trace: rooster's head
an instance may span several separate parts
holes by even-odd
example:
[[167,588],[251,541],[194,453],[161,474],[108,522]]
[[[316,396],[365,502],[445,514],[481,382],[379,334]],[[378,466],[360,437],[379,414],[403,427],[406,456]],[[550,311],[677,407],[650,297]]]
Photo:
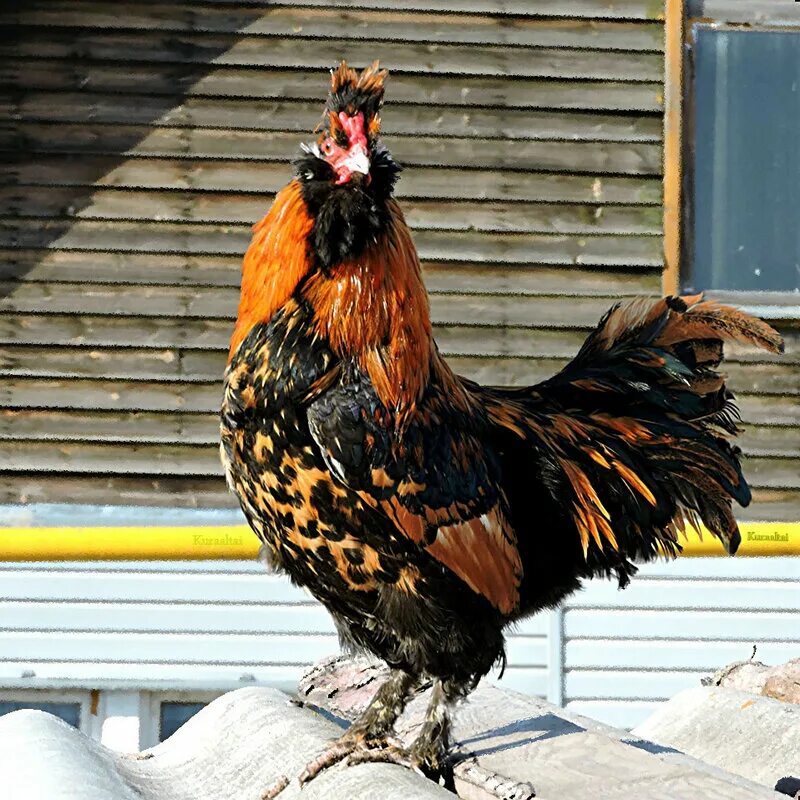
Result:
[[380,140],[380,109],[383,101],[384,83],[388,73],[376,62],[359,73],[342,62],[331,74],[331,87],[316,141],[302,146],[303,153],[295,163],[304,198],[311,214],[318,220],[314,233],[314,248],[324,267],[355,254],[370,240],[377,236],[385,223],[386,203],[390,197],[400,169]]

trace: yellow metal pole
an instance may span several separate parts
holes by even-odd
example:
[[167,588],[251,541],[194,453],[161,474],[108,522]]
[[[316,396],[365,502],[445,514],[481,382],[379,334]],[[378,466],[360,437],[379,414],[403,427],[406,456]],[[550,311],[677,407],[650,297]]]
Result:
[[679,294],[680,280],[682,214],[682,183],[683,83],[683,60],[685,0],[666,0],[665,11],[665,67],[664,90],[664,129],[663,152],[664,163],[663,196],[664,255],[665,262],[662,277],[662,290],[665,295]]
[[[260,546],[257,538],[247,526],[111,527],[54,527],[0,528],[0,561],[183,560],[255,559]],[[800,556],[800,522],[740,522],[742,540],[738,556]],[[685,556],[725,556],[722,545],[706,531],[701,535],[691,531],[683,542]]]

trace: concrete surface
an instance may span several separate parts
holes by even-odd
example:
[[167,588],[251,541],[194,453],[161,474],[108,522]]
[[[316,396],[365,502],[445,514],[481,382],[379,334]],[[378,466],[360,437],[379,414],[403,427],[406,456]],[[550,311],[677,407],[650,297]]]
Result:
[[[330,717],[350,718],[367,702],[386,673],[372,662],[332,658],[314,669],[300,685],[302,701],[325,710],[329,718],[290,703],[286,695],[268,688],[242,688],[215,700],[166,741],[143,754],[126,755],[110,751],[53,716],[35,711],[18,711],[0,718],[0,797],[7,800],[256,800],[284,774],[292,778],[280,800],[445,800],[454,796],[408,769],[391,765],[338,766],[322,774],[301,792],[294,778],[341,730]],[[752,800],[787,797],[681,753],[571,713],[534,698],[483,685],[457,711],[455,731],[462,760],[456,767],[456,787],[463,800],[579,800]],[[399,728],[402,739],[416,734],[427,699],[424,693],[414,699]],[[723,737],[717,737],[717,749],[728,746]]]
[[773,788],[780,778],[788,776],[800,777],[800,706],[733,689],[711,686],[685,690],[660,707],[650,718],[633,730],[634,734],[664,746],[676,748],[708,763]]
[[[19,711],[0,717],[0,794],[3,800],[257,800],[284,773],[293,776],[341,730],[333,722],[289,704],[287,695],[265,687],[236,690],[214,701],[166,741],[147,752],[153,757],[141,759],[112,752],[52,715],[37,711]],[[397,766],[370,764],[349,768],[338,766],[323,774],[301,791],[294,780],[280,796],[282,800],[335,800],[375,800],[379,797],[415,800],[446,800],[453,795],[412,772]]]
[[[459,795],[470,800],[488,800],[492,798],[530,798],[523,787],[534,787],[535,797],[544,800],[749,800],[787,798],[766,787],[692,758],[670,747],[664,747],[529,696],[483,684],[456,710],[454,732],[465,760],[454,768]],[[386,675],[384,667],[366,659],[333,658],[316,665],[302,680],[297,694],[303,701],[346,719],[351,719],[362,709]],[[404,742],[414,738],[427,702],[427,692],[412,701],[397,730]]]

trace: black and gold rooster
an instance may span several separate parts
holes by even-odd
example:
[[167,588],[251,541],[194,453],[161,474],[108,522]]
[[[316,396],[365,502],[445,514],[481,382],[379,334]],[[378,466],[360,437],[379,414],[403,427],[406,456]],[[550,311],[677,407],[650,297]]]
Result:
[[[428,301],[412,237],[392,193],[399,169],[378,137],[386,73],[375,64],[358,75],[344,64],[334,71],[320,136],[296,162],[297,177],[280,192],[256,231],[244,261],[240,304],[225,377],[221,449],[229,483],[273,564],[327,606],[345,644],[383,658],[393,671],[361,718],[300,776],[305,781],[335,761],[392,760],[439,772],[449,744],[448,707],[469,693],[504,653],[504,629],[517,620],[559,603],[587,578],[614,575],[623,586],[636,570],[633,563],[679,552],[679,533],[688,525],[704,524],[733,553],[740,540],[730,500],[746,505],[751,496],[730,437],[737,432],[737,410],[721,376],[716,373],[726,338],[780,351],[782,340],[768,325],[732,308],[695,297],[635,300],[610,309],[566,368],[544,383],[525,388],[484,387],[455,375],[440,355],[432,335]],[[425,725],[408,753],[386,743],[395,721],[419,682],[433,679],[434,687]]]

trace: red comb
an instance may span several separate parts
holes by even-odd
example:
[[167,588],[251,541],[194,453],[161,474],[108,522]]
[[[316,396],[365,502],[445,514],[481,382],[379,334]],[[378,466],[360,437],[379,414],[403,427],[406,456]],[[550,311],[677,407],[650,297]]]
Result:
[[367,141],[364,129],[364,119],[362,111],[353,116],[349,116],[344,112],[339,112],[338,116],[341,124],[348,138],[350,148],[359,143],[366,151],[367,147]]

